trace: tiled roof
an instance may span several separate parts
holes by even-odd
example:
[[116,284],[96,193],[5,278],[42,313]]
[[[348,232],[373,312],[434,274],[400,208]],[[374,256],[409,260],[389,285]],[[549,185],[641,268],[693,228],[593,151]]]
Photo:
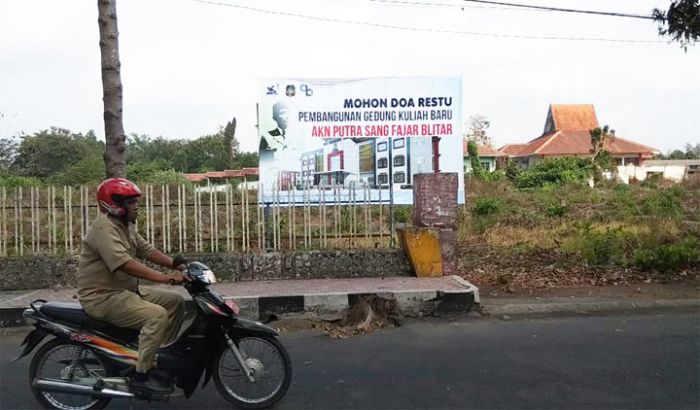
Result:
[[240,170],[211,171],[204,173],[185,173],[184,175],[187,180],[193,182],[201,182],[210,179],[242,178],[246,176],[258,176],[258,168],[244,168]]
[[478,155],[481,157],[500,157],[505,156],[505,154],[498,150],[490,146],[478,146]]
[[[572,155],[583,156],[591,155],[592,148],[590,134],[588,130],[579,130],[577,131],[560,131],[542,136],[532,141],[517,154],[512,156],[529,156],[533,155],[552,156]],[[608,150],[614,155],[631,154],[646,157],[651,157],[656,150],[650,147],[621,138],[615,137],[612,141],[606,142],[604,149]]]
[[551,104],[548,113],[548,120],[551,116],[553,129],[549,129],[545,126],[545,133],[555,130],[567,131],[578,130],[589,130],[600,126],[593,106],[592,104]]
[[[479,157],[498,157],[507,156],[503,152],[490,146],[483,145],[479,145],[477,148],[477,153]],[[463,157],[467,157],[469,155],[467,145],[467,141],[464,141],[463,146]]]
[[[583,156],[588,156],[592,154],[590,130],[600,126],[592,104],[551,104],[549,108],[543,135],[525,144],[507,144],[499,150],[512,157],[523,157],[535,155],[544,156],[564,156],[568,155]],[[640,155],[644,158],[648,158],[658,151],[653,148],[621,138],[615,137],[612,141],[606,142],[605,149],[618,156],[625,154]]]
[[509,156],[516,156],[522,149],[528,145],[529,144],[507,144],[503,146],[498,150]]
[[208,177],[204,174],[185,173],[184,176],[188,181],[193,182],[198,182],[205,181]]

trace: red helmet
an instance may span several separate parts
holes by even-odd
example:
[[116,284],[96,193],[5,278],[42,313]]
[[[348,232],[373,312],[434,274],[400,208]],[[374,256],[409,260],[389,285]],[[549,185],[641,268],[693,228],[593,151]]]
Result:
[[101,211],[116,216],[123,216],[127,212],[123,202],[126,199],[140,196],[141,192],[137,185],[126,179],[122,178],[112,178],[104,181],[97,187],[97,200]]

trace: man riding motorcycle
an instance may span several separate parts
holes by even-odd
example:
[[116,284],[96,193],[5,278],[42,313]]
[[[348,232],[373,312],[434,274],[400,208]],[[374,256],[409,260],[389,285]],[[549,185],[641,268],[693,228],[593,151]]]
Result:
[[156,352],[161,345],[173,341],[176,337],[184,318],[184,298],[177,293],[154,288],[139,288],[139,279],[162,283],[179,284],[188,279],[178,270],[168,275],[152,269],[135,259],[145,259],[164,268],[177,269],[173,264],[173,259],[156,249],[137,233],[134,223],[138,215],[138,203],[141,192],[135,184],[128,180],[120,178],[110,178],[101,183],[97,190],[97,200],[101,213],[91,224],[83,241],[76,277],[79,289],[78,298],[85,312],[93,318],[124,328],[140,329],[138,359],[136,370],[131,382],[132,387],[158,393],[166,393],[172,391],[172,384],[158,375],[154,368]]

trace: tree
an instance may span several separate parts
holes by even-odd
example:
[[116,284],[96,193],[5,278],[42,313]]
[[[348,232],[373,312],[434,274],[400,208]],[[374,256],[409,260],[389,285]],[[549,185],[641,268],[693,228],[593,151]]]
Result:
[[485,172],[481,165],[480,159],[478,155],[478,149],[477,145],[475,141],[470,140],[467,145],[469,157],[470,157],[470,162],[472,171],[472,175],[479,177],[483,176]]
[[689,143],[685,145],[685,159],[700,159],[700,143],[696,143],[694,147],[693,145]]
[[660,35],[670,37],[672,41],[679,42],[682,48],[687,52],[687,47],[700,40],[700,2],[697,0],[672,0],[667,12],[656,8],[652,11],[652,17],[658,25],[658,31]]
[[12,164],[11,169],[16,175],[45,179],[63,171],[86,158],[93,157],[99,157],[104,148],[104,144],[98,141],[92,130],[85,135],[72,133],[70,130],[53,127],[49,130],[44,130],[29,136],[23,136]]
[[105,169],[108,178],[126,176],[126,163],[125,159],[126,141],[126,136],[124,132],[122,118],[122,84],[120,74],[120,62],[118,46],[118,33],[116,7],[116,0],[98,0],[98,22],[100,34],[101,63],[103,92],[105,132],[106,148],[104,153]]
[[597,127],[589,131],[592,145],[591,152],[593,154],[594,176],[595,180],[600,180],[602,176],[602,171],[612,169],[614,165],[614,161],[611,152],[604,148],[615,140],[615,130],[610,128],[607,124],[603,127]]
[[507,164],[505,174],[507,178],[511,181],[515,181],[521,173],[522,171],[520,167],[516,161],[514,159],[508,158],[507,160]]
[[470,117],[470,127],[466,137],[467,140],[476,142],[476,144],[481,145],[485,145],[490,146],[492,143],[490,136],[487,135],[487,130],[491,124],[486,117],[477,113],[476,115]]
[[258,167],[259,163],[258,152],[239,152],[234,159],[234,164],[233,168],[236,169]]
[[13,162],[17,152],[18,143],[14,139],[8,138],[2,138],[0,141],[0,175],[6,174],[9,170]]
[[615,130],[610,128],[607,124],[603,127],[597,127],[589,131],[591,139],[591,146],[592,144],[591,153],[593,154],[594,158],[600,154],[605,149],[605,145],[610,143],[614,141],[615,135]]
[[235,116],[232,120],[227,123],[223,130],[223,138],[224,148],[228,157],[228,167],[232,169],[234,158],[237,153],[239,148],[239,144],[235,137],[236,123],[236,119]]

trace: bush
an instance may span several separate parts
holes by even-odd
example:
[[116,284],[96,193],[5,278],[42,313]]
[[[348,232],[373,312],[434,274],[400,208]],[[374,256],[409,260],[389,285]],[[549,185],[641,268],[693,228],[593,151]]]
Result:
[[502,200],[498,198],[488,197],[483,197],[475,199],[475,205],[472,211],[472,214],[478,216],[486,216],[493,215],[497,214],[501,212],[503,208],[503,204]]
[[411,218],[412,214],[412,207],[407,205],[400,205],[394,207],[394,218],[395,222],[400,223],[408,223]]
[[42,186],[42,182],[37,178],[33,177],[13,176],[8,176],[0,177],[0,187],[3,187],[9,190],[18,187],[35,187]]
[[682,205],[683,195],[684,193],[682,189],[674,187],[674,188],[663,189],[651,191],[649,195],[642,200],[640,208],[642,213],[646,215],[656,215],[666,217],[675,217],[680,216],[683,210]]
[[510,159],[510,157],[507,161],[506,171],[505,172],[505,176],[511,181],[516,181],[518,177],[522,172],[522,171],[520,167],[516,161]]
[[651,248],[641,249],[635,253],[634,264],[638,267],[645,270],[656,270],[664,272],[697,266],[700,265],[700,253],[698,239],[695,237],[689,236],[679,243]]
[[628,184],[620,183],[616,185],[615,185],[613,189],[613,191],[617,194],[622,195],[629,194],[631,190],[630,186]]
[[480,176],[484,181],[491,182],[499,182],[505,179],[506,176],[503,170],[497,170],[496,171],[490,172],[483,172]]
[[564,157],[545,159],[538,162],[532,167],[521,173],[516,179],[516,185],[520,188],[531,188],[540,187],[551,184],[558,185],[562,185],[568,183],[585,184],[590,176],[595,173],[595,167],[591,160],[583,158],[573,157]]
[[583,224],[578,224],[579,234],[568,247],[571,250],[580,252],[580,253],[589,265],[598,266],[627,266],[632,254],[639,246],[640,239],[636,235],[618,228],[613,229],[609,228],[602,232],[592,228],[592,224],[590,222]]
[[548,205],[547,205],[545,210],[547,215],[551,217],[563,217],[568,211],[568,206],[564,203],[552,203]]
[[187,185],[191,183],[186,179],[182,173],[172,170],[165,170],[157,171],[143,178],[143,182],[150,184],[157,185]]
[[103,159],[98,156],[90,156],[84,158],[78,162],[69,166],[62,171],[48,178],[49,183],[57,185],[69,185],[73,186],[92,183],[98,183],[105,179],[105,164]]

